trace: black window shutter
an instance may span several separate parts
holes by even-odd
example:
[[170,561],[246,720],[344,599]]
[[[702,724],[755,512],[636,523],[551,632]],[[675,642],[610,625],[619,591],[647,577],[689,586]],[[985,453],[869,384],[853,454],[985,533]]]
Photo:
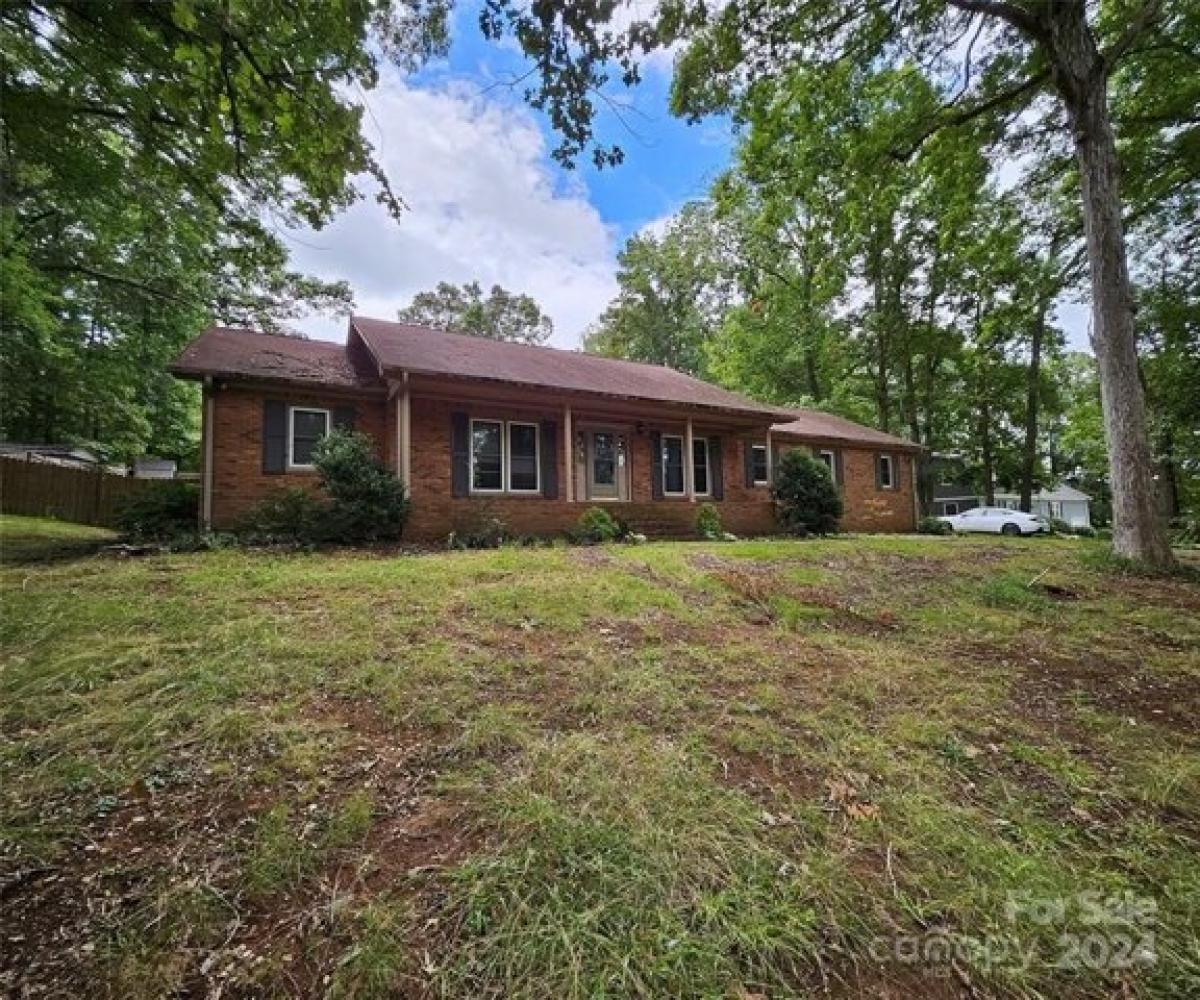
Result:
[[844,488],[845,479],[843,451],[839,449],[834,451],[834,464],[836,472],[836,478],[839,489]]
[[287,404],[279,400],[265,400],[263,416],[262,459],[262,471],[267,474],[280,474],[286,472],[287,454]]
[[772,441],[771,448],[771,454],[770,475],[769,477],[772,481],[771,485],[773,486],[773,481],[777,474],[779,467],[780,458],[782,453],[779,444]]
[[744,478],[746,487],[752,487],[755,485],[754,466],[754,444],[752,440],[747,439],[742,442],[743,447],[744,469]]
[[540,423],[539,457],[543,498],[557,500],[559,495],[558,480],[558,460],[557,425],[555,421],[545,420]]
[[356,416],[356,409],[352,406],[335,407],[332,414],[333,424],[333,428],[338,430],[351,431],[355,430]]
[[892,478],[892,488],[896,490],[902,489],[903,479],[903,463],[896,454],[891,454]]
[[722,500],[724,495],[723,486],[723,466],[721,440],[719,437],[712,437],[708,439],[709,457],[709,467],[710,489],[713,499]]
[[649,434],[652,464],[651,489],[653,499],[663,499],[662,437],[660,432],[654,431]]
[[468,413],[454,411],[451,415],[451,450],[452,466],[451,484],[453,497],[465,497],[469,495],[470,459],[469,423]]
[[875,477],[876,489],[880,491],[883,487],[882,480],[882,456],[877,454],[875,457]]

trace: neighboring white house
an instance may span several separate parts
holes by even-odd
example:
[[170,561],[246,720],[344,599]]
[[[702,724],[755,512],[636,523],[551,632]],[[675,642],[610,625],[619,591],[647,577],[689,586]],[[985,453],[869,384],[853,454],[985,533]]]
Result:
[[[1090,513],[1090,496],[1070,486],[1063,484],[1052,490],[1042,490],[1032,496],[1031,513],[1049,518],[1060,519],[1073,526],[1091,526]],[[938,487],[934,502],[934,516],[953,515],[984,504],[984,498],[978,495],[971,495],[962,490],[962,495],[944,495],[959,492],[950,487]],[[1019,494],[1004,492],[996,492],[994,506],[1019,510]]]

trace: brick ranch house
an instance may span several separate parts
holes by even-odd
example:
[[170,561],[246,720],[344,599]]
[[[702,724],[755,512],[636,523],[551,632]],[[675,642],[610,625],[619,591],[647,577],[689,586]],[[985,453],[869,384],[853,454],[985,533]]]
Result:
[[495,515],[518,534],[557,534],[573,525],[587,505],[599,505],[650,536],[693,534],[698,500],[716,504],[726,530],[749,536],[776,530],[768,484],[780,452],[804,446],[828,463],[845,499],[844,528],[857,531],[910,531],[917,520],[913,493],[915,445],[829,414],[778,409],[664,367],[479,338],[355,316],[345,345],[212,327],[189,345],[172,368],[174,375],[203,382],[202,519],[206,526],[229,528],[270,493],[284,486],[316,484],[311,458],[313,444],[332,427],[354,427],[374,439],[379,456],[407,483],[413,506],[405,538],[435,542]]

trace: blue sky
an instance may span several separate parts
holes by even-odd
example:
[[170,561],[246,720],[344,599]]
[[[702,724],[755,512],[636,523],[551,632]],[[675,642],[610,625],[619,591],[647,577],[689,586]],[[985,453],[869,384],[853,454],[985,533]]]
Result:
[[[626,159],[620,166],[598,170],[586,154],[572,171],[559,166],[550,155],[559,140],[544,117],[524,103],[521,83],[513,83],[528,67],[514,45],[485,41],[478,28],[473,4],[456,9],[450,54],[409,77],[387,67],[378,88],[360,96],[365,108],[364,129],[395,188],[411,208],[398,224],[368,195],[322,231],[286,232],[295,266],[308,273],[349,282],[360,314],[389,319],[417,293],[443,281],[492,283],[532,295],[555,322],[554,346],[574,347],[616,293],[616,255],[631,234],[669,218],[689,199],[703,197],[728,160],[734,139],[729,121],[713,118],[692,126],[668,113],[671,55],[658,52],[643,68],[643,82],[632,91],[612,82],[609,95],[630,106],[621,116],[604,109],[595,124],[600,141],[621,145]],[[1057,314],[1073,347],[1087,348],[1087,307],[1063,300]],[[346,317],[307,316],[295,325],[310,335],[341,341],[345,335]]]
[[[374,144],[391,181],[412,208],[398,225],[368,197],[321,232],[289,233],[294,264],[307,272],[351,282],[359,312],[388,319],[416,293],[441,281],[494,283],[535,296],[555,321],[554,344],[573,347],[615,293],[616,254],[630,235],[675,213],[686,200],[703,196],[728,161],[732,140],[729,122],[715,118],[691,126],[668,112],[670,55],[658,53],[644,68],[644,81],[631,91],[614,82],[609,95],[630,106],[619,114],[603,109],[596,124],[599,139],[622,146],[626,159],[619,167],[597,169],[586,154],[572,171],[559,166],[550,155],[558,140],[545,117],[525,104],[522,85],[512,83],[528,66],[513,46],[485,41],[478,28],[472,6],[465,5],[455,13],[450,55],[407,77],[388,68],[378,89],[363,95],[365,135]],[[344,334],[345,318],[312,317],[296,325],[310,334],[337,340]]]

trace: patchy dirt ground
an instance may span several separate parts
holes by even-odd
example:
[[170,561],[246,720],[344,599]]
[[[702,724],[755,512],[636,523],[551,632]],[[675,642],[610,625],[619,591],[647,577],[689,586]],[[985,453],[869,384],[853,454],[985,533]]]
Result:
[[390,556],[227,552],[118,561],[91,556],[14,564],[0,571],[0,995],[125,997],[590,995],[1177,996],[1200,991],[1200,879],[1194,862],[1200,834],[1200,588],[1194,581],[1117,575],[1096,547],[1082,541],[852,538],[815,542],[757,542]]

